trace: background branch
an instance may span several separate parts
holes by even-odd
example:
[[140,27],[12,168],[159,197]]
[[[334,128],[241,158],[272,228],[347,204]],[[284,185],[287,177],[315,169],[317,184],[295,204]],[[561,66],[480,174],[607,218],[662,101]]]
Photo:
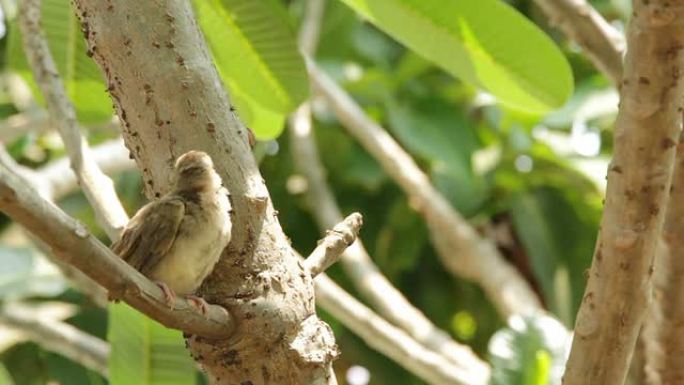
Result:
[[15,303],[4,306],[0,311],[0,323],[8,327],[19,330],[28,339],[46,349],[64,356],[74,361],[107,377],[108,371],[108,365],[109,347],[107,343],[68,324],[43,316],[38,309]]
[[61,79],[58,73],[40,24],[41,14],[40,0],[25,0],[20,3],[18,22],[22,32],[23,46],[33,71],[34,78],[41,90],[46,102],[49,113],[56,125],[69,155],[71,166],[88,200],[92,206],[99,224],[113,241],[117,239],[120,232],[128,222],[128,217],[115,192],[113,182],[101,171],[93,160],[85,139],[81,133],[76,118],[75,109],[68,99]]
[[624,35],[612,26],[585,0],[535,0],[536,4],[548,15],[551,23],[556,25],[572,40],[579,45],[598,69],[602,72],[616,85],[620,84],[622,73],[622,60],[626,44]]
[[[411,304],[403,295],[380,271],[366,251],[361,239],[358,240],[344,251],[341,261],[347,275],[356,288],[387,320],[406,331],[415,341],[441,354],[455,364],[464,366],[477,373],[489,373],[489,366],[477,358],[469,347],[456,343],[447,333],[437,327],[418,309]],[[292,148],[291,152],[296,169],[306,177],[307,181],[306,195],[310,210],[322,232],[343,220],[342,213],[326,180],[325,170],[319,156],[315,142],[310,101],[306,101],[298,108],[289,120],[289,137]],[[309,0],[299,36],[299,48],[305,56],[313,57],[320,30],[320,24],[323,19],[325,0]]]
[[343,125],[382,166],[415,204],[427,223],[433,243],[445,267],[453,274],[476,282],[483,287],[487,295],[502,315],[507,316],[517,313],[529,313],[541,307],[539,300],[528,284],[512,265],[506,262],[492,241],[482,238],[434,187],[412,159],[385,130],[370,119],[348,94],[309,60],[308,65],[310,78],[317,92],[321,94]]
[[[369,346],[385,355],[427,382],[434,385],[483,385],[488,383],[490,373],[485,364],[474,356],[457,363],[452,362],[434,351],[427,349],[407,335],[404,331],[390,324],[352,297],[322,273],[315,281],[317,300],[322,307],[366,342]],[[479,361],[479,365],[472,364]]]

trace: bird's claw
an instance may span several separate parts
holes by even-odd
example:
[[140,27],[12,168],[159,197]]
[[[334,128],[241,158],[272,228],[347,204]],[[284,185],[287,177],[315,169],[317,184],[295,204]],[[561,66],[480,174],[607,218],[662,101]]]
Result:
[[204,299],[198,296],[190,294],[191,295],[186,295],[184,296],[186,300],[196,308],[204,315],[206,316],[208,311],[208,307],[209,305]]
[[169,307],[173,308],[173,305],[175,301],[176,295],[174,291],[166,284],[165,283],[160,281],[156,281],[155,283],[162,291],[164,295],[165,302]]

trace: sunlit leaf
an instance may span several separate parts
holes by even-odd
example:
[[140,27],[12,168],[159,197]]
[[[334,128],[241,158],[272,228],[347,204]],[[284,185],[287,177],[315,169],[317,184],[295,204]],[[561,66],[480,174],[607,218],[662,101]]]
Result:
[[[74,104],[79,120],[85,123],[100,123],[108,121],[113,114],[112,103],[106,89],[101,72],[93,60],[86,55],[86,43],[76,16],[68,0],[43,0],[42,5],[42,27],[47,38],[50,50],[69,97]],[[42,101],[42,96],[33,81],[32,72],[22,48],[22,40],[16,20],[9,24],[9,37],[7,57],[9,69],[18,73],[29,82],[36,98]]]
[[378,27],[405,45],[466,82],[483,88],[511,107],[537,113],[560,107],[571,94],[573,87],[572,75],[569,64],[550,38],[506,3],[498,0],[481,0],[475,1],[451,0],[341,0]]
[[265,108],[281,114],[289,113],[308,96],[309,85],[303,60],[298,51],[293,30],[287,21],[282,6],[272,1],[216,0],[195,0],[194,4],[200,25],[204,32],[220,72],[228,81],[228,86],[232,83],[257,104]]
[[185,347],[183,338],[180,331],[169,329],[161,325],[123,303],[109,305],[109,328],[107,338],[111,347],[109,371],[111,385],[192,385],[196,383],[196,371],[194,363]]

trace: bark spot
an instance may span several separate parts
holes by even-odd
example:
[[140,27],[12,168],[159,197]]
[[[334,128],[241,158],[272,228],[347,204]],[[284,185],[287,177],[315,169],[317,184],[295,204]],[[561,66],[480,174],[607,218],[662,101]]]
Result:
[[616,173],[621,174],[623,173],[623,171],[621,167],[617,165],[616,165],[612,167],[611,168],[610,170]]
[[615,245],[616,249],[621,250],[627,250],[635,246],[638,239],[638,236],[636,232],[632,230],[627,229],[621,231],[617,236],[615,240]]
[[663,138],[661,142],[661,147],[662,149],[667,150],[675,146],[676,146],[676,142],[669,138]]
[[663,8],[654,8],[649,11],[649,14],[647,19],[650,24],[655,27],[661,27],[670,24],[676,18],[676,14],[671,10]]

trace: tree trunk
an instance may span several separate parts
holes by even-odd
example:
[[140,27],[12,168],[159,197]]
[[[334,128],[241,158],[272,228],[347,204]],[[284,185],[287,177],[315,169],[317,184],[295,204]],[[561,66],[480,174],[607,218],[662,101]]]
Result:
[[194,149],[205,151],[213,158],[217,170],[231,194],[233,230],[232,239],[214,270],[199,292],[208,302],[221,305],[230,311],[238,326],[235,334],[228,340],[211,340],[188,335],[188,344],[193,356],[205,369],[212,382],[218,384],[325,384],[336,383],[330,367],[338,352],[330,328],[316,317],[312,279],[299,262],[280,226],[265,185],[249,148],[246,131],[233,112],[196,22],[189,2],[181,0],[151,1],[116,1],[74,0],[91,55],[103,70],[116,109],[123,126],[123,136],[127,145],[143,174],[146,195],[151,198],[158,197],[168,191],[172,166],[177,156]]

